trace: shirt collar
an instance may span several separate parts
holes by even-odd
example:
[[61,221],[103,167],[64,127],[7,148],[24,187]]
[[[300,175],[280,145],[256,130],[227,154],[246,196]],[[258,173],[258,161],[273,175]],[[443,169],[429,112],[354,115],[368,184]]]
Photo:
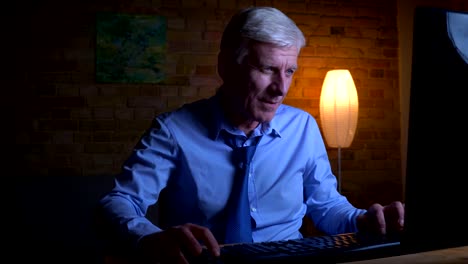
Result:
[[[209,131],[209,135],[212,140],[217,140],[222,130],[226,130],[232,134],[241,134],[242,132],[238,129],[229,124],[229,123],[224,116],[221,105],[219,93],[209,99],[210,108],[212,115],[213,119],[211,123],[212,125]],[[281,135],[277,128],[275,117],[269,122],[263,123],[254,130],[253,136],[262,135],[269,135],[277,137],[281,137]],[[283,105],[279,105],[278,111],[283,111]]]

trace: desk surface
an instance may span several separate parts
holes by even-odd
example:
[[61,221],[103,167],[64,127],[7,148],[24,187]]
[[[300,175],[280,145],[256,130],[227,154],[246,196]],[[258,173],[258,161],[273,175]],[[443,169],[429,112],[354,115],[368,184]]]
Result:
[[368,260],[362,261],[346,262],[346,264],[408,264],[455,264],[468,263],[468,246],[464,246],[462,247],[458,247],[417,253],[397,256],[391,257]]
[[[468,264],[468,246],[462,246],[464,247],[459,247],[437,250],[404,255],[382,258],[373,259],[361,261],[347,262],[341,264]],[[133,263],[126,260],[110,256],[106,256],[104,264],[128,264]]]

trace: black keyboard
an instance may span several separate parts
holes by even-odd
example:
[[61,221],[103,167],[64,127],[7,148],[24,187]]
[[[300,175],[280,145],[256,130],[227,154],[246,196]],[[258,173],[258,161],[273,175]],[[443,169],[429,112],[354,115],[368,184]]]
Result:
[[222,246],[221,251],[221,257],[217,259],[209,258],[205,252],[205,258],[192,263],[241,264],[259,263],[266,264],[270,264],[283,263],[287,264],[302,263],[335,263],[360,260],[399,255],[400,243],[398,237],[365,237],[355,233],[345,233],[347,234],[330,235],[309,237],[298,239],[264,242],[235,244]]

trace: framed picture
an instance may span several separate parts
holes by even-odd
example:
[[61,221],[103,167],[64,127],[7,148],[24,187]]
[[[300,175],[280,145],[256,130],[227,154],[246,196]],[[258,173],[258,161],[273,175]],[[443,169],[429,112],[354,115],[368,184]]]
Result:
[[165,17],[153,15],[137,15],[113,13],[97,13],[96,18],[96,82],[103,83],[158,83],[164,79],[164,73],[163,68],[165,63],[166,45],[166,21]]

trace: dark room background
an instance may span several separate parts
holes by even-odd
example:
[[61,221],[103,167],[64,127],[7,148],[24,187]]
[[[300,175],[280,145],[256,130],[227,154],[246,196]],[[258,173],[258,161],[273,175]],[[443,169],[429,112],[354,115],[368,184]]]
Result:
[[[13,84],[7,88],[14,92],[13,102],[15,114],[15,153],[13,173],[3,176],[18,179],[22,210],[31,210],[44,216],[72,210],[73,204],[93,203],[109,185],[109,177],[119,172],[121,165],[142,133],[149,125],[155,115],[175,108],[185,103],[213,95],[220,82],[216,72],[217,52],[222,32],[231,15],[241,7],[270,5],[279,8],[292,18],[305,33],[307,44],[299,58],[299,66],[285,103],[304,109],[319,120],[319,100],[322,82],[328,70],[338,68],[349,69],[355,81],[359,98],[359,116],[356,135],[350,148],[342,149],[342,192],[357,206],[366,208],[373,202],[385,203],[403,198],[404,160],[405,110],[401,103],[407,101],[407,92],[402,91],[402,78],[408,78],[408,71],[401,72],[402,60],[407,67],[411,62],[406,43],[411,34],[400,34],[411,27],[411,8],[419,4],[468,11],[468,2],[463,0],[438,1],[356,0],[256,0],[176,0],[153,0],[123,1],[111,0],[81,1],[27,0],[16,3],[14,19],[3,26],[14,28],[13,54],[16,61]],[[117,14],[160,16],[166,21],[163,79],[156,83],[137,83],[125,82],[105,83],[96,81],[96,16],[103,12]],[[328,151],[333,171],[337,170],[337,150],[329,147]],[[82,209],[75,209],[75,220],[88,209],[82,204]],[[45,195],[48,199],[42,200],[37,195]],[[86,231],[73,230],[77,233]]]

